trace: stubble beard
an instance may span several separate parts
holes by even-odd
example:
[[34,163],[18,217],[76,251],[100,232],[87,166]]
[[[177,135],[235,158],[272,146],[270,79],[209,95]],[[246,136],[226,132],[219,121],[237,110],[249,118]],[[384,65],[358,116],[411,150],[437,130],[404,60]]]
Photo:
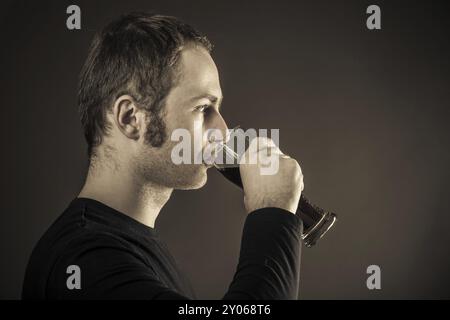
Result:
[[198,189],[204,186],[207,181],[207,167],[203,164],[183,164],[177,165],[172,161],[171,154],[173,148],[177,143],[169,140],[164,120],[160,119],[159,124],[159,129],[164,131],[157,134],[152,130],[150,134],[149,129],[151,127],[151,123],[148,124],[145,136],[145,145],[142,151],[137,157],[133,166],[135,169],[135,178],[139,180],[144,184],[154,184],[173,189],[186,190]]

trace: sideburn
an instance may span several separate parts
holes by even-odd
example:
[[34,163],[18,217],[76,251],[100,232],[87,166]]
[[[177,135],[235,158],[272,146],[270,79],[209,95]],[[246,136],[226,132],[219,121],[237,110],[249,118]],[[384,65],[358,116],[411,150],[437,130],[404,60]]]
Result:
[[166,125],[164,119],[164,113],[161,109],[159,112],[148,112],[146,116],[147,124],[147,129],[145,133],[145,141],[151,146],[155,148],[161,147],[167,139]]

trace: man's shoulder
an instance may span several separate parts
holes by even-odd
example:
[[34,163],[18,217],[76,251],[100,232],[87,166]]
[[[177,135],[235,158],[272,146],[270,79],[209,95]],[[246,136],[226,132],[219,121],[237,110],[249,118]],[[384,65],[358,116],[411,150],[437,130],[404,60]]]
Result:
[[100,227],[89,225],[84,221],[82,208],[74,208],[69,205],[48,228],[37,242],[32,251],[27,265],[23,287],[23,297],[43,298],[46,294],[46,290],[50,275],[53,274],[61,263],[67,263],[90,252],[94,253],[99,248],[114,248],[118,250],[127,250],[127,246],[126,242],[107,230]]
[[108,227],[91,221],[85,217],[86,213],[83,208],[77,208],[69,205],[50,226],[41,237],[35,246],[32,252],[29,263],[29,267],[43,269],[49,270],[59,260],[79,256],[89,252],[105,248],[126,251],[130,251],[134,250],[133,246],[119,233]]

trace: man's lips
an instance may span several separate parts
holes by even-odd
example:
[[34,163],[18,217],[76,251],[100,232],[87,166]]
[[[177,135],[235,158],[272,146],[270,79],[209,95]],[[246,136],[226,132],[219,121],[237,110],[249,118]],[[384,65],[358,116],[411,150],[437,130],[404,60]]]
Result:
[[207,167],[211,167],[213,166],[217,156],[218,150],[220,146],[215,143],[214,144],[210,144],[206,146],[203,150],[202,155],[203,162]]

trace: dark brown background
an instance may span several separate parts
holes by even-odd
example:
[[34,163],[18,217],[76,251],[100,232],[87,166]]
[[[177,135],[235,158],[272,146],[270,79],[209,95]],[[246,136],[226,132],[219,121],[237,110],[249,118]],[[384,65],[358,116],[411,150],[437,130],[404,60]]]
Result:
[[[216,45],[214,57],[219,67],[225,99],[223,113],[230,126],[280,128],[282,149],[300,161],[305,175],[306,192],[311,200],[338,213],[340,219],[335,228],[313,249],[304,249],[301,272],[300,299],[328,298],[345,299],[450,298],[450,244],[449,163],[449,18],[450,12],[441,1],[375,1],[132,1],[123,1],[73,1],[82,9],[82,31],[68,31],[65,26],[67,1],[3,1],[0,8],[1,62],[1,131],[2,161],[0,235],[0,298],[19,298],[26,263],[33,246],[49,225],[78,193],[83,181],[86,167],[85,146],[76,109],[76,90],[77,76],[94,31],[119,14],[134,10],[149,10],[180,17],[202,30]],[[211,170],[207,186],[198,191],[176,192],[157,220],[157,226],[182,267],[191,279],[200,298],[220,298],[230,283],[237,260],[244,214],[241,192]],[[379,4],[382,10],[382,31],[368,31],[365,26],[367,5]],[[373,263],[382,268],[382,290],[369,291],[366,287],[366,268]]]

